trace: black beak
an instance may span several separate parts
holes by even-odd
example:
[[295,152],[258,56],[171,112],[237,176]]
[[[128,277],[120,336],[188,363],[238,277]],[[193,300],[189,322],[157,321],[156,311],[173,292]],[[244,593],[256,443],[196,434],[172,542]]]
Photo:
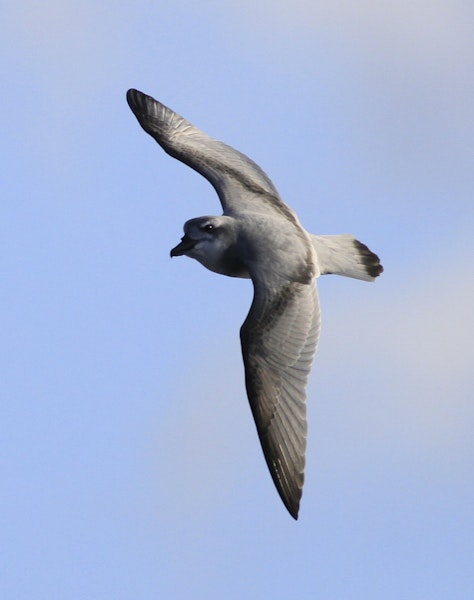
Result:
[[190,250],[195,246],[197,240],[194,240],[185,234],[181,239],[180,243],[170,251],[170,256],[172,257],[185,255]]

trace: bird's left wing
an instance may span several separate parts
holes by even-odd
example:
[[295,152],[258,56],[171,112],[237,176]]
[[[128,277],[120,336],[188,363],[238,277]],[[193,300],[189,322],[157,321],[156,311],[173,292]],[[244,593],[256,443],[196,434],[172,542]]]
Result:
[[181,116],[153,98],[137,90],[131,89],[127,92],[127,102],[143,129],[155,139],[166,152],[198,172],[210,182],[216,190],[224,210],[228,214],[250,210],[259,211],[258,201],[262,200],[262,210],[276,210],[279,214],[294,215],[293,211],[284,204],[271,180],[258,165],[242,153],[227,145],[210,137]]

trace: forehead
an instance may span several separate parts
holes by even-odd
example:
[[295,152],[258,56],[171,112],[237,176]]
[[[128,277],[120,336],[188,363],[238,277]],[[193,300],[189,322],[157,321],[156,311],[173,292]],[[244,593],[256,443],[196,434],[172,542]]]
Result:
[[201,216],[203,217],[198,217],[188,220],[184,225],[184,230],[190,229],[194,227],[199,227],[206,224],[207,223],[212,222],[215,217],[209,216]]

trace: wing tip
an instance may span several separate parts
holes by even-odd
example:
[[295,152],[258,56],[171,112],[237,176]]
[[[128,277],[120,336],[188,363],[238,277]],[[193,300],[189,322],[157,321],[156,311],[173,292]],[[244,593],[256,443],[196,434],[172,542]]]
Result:
[[293,481],[291,486],[283,485],[278,473],[270,468],[270,472],[276,488],[281,499],[285,507],[294,520],[298,520],[299,514],[300,504],[303,492],[304,474],[301,474],[301,481],[299,484]]
[[126,95],[127,102],[132,109],[136,102],[137,97],[142,93],[140,92],[134,88],[131,88],[127,90]]
[[170,125],[175,114],[172,110],[156,100],[151,96],[133,88],[127,91],[126,96],[127,102],[132,112],[145,132],[152,136],[168,153],[172,154],[167,146]]
[[126,94],[126,99],[129,106],[133,113],[138,117],[143,114],[146,114],[150,101],[155,102],[153,98],[134,88],[130,88]]
[[298,504],[295,506],[288,506],[286,503],[285,505],[289,513],[294,520],[297,521],[299,516],[299,501]]

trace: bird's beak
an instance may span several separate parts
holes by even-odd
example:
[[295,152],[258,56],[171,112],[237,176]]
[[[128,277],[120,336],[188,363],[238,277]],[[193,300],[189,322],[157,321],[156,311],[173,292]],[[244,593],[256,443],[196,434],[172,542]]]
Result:
[[185,255],[189,251],[195,246],[197,240],[194,240],[185,234],[181,239],[180,243],[170,251],[170,256],[172,257]]

